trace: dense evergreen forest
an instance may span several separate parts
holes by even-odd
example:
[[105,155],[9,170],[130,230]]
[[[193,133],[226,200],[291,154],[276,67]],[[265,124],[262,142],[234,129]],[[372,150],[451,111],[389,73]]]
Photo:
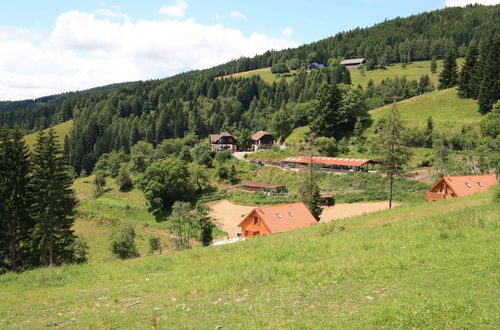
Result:
[[[340,114],[334,119],[341,124],[335,127],[343,134],[334,136],[339,139],[350,134],[358,121],[362,127],[370,123],[366,110],[426,92],[433,89],[424,75],[419,82],[403,78],[387,79],[379,85],[369,84],[366,90],[351,85],[350,72],[338,63],[342,58],[365,57],[368,61],[365,69],[382,68],[390,63],[442,58],[450,51],[456,56],[465,56],[470,42],[476,44],[490,36],[498,35],[500,31],[500,6],[475,6],[442,9],[405,18],[398,18],[381,23],[369,28],[360,28],[338,34],[333,37],[293,49],[270,51],[252,58],[241,58],[210,69],[189,72],[165,79],[108,86],[80,93],[66,94],[30,101],[0,102],[0,125],[18,126],[25,131],[37,130],[74,118],[74,127],[65,142],[65,151],[70,163],[78,171],[84,169],[89,172],[102,154],[115,150],[129,151],[132,146],[142,139],[157,146],[163,139],[182,137],[191,132],[202,139],[211,133],[227,129],[240,136],[247,136],[249,131],[270,129],[279,135],[286,135],[286,131],[280,132],[279,127],[291,128],[311,123],[311,114],[322,114],[315,101],[321,86],[324,92],[330,89],[338,99],[331,106],[336,108]],[[296,76],[288,82],[282,79],[270,85],[258,77],[245,78],[213,79],[223,75],[271,66],[282,62],[292,69],[298,70]],[[325,63],[326,69],[308,72],[304,67],[311,62]]]

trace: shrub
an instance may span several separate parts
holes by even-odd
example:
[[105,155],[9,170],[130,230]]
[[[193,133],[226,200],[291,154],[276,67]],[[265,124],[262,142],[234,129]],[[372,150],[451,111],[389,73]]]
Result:
[[157,251],[159,251],[160,255],[162,253],[161,249],[161,245],[160,238],[158,237],[151,237],[149,240],[149,249],[150,253],[154,254]]
[[272,66],[271,71],[273,74],[277,74],[286,73],[290,71],[285,63],[277,63]]
[[113,255],[121,259],[128,259],[138,257],[140,256],[135,244],[135,238],[136,234],[134,228],[131,224],[124,224],[116,228],[112,233],[110,237],[110,249]]
[[82,264],[87,262],[88,260],[88,245],[85,239],[80,237],[79,237],[75,239],[75,240],[71,246],[71,247],[73,254],[73,262],[78,264]]
[[119,190],[123,192],[124,191],[128,191],[132,189],[133,187],[133,183],[129,173],[126,166],[122,166],[120,169],[116,182],[119,186]]

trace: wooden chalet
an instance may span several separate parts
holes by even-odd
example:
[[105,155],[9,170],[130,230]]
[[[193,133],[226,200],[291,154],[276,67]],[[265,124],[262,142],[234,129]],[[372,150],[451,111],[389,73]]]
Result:
[[495,176],[490,174],[484,175],[451,176],[447,175],[438,181],[430,190],[426,192],[426,201],[435,201],[448,198],[461,197],[485,191],[497,184],[497,180]]
[[244,238],[252,238],[256,236],[263,236],[297,229],[309,226],[318,223],[307,208],[302,202],[297,203],[267,206],[255,207],[241,222],[237,227],[241,227],[241,233]]
[[368,172],[369,170],[373,170],[374,165],[379,164],[379,162],[373,160],[367,159],[346,158],[313,156],[311,161],[311,156],[292,156],[282,160],[281,161],[281,167],[284,169],[295,169],[309,165],[312,161],[312,164],[322,171],[331,172]]
[[268,194],[279,195],[277,194],[282,194],[286,193],[286,187],[281,185],[277,185],[258,183],[251,182],[247,182],[243,184],[243,189],[247,191],[253,192],[257,192],[261,191]]
[[276,141],[276,139],[271,133],[264,131],[259,131],[252,136],[252,147],[254,151],[257,151],[261,149],[265,149],[273,147]]
[[227,131],[225,131],[218,134],[214,134],[210,135],[210,139],[211,145],[213,151],[227,150],[236,151],[237,149],[237,139]]
[[348,67],[356,67],[362,65],[363,65],[366,63],[366,59],[362,58],[357,58],[353,59],[347,59],[340,62],[340,64],[345,66]]

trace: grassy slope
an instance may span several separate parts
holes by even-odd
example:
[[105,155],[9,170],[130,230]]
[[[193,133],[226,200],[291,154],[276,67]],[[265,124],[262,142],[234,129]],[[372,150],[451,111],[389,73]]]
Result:
[[[397,105],[402,117],[409,125],[416,126],[424,126],[428,117],[432,116],[434,124],[437,129],[458,129],[465,124],[477,124],[482,118],[478,111],[478,107],[476,102],[470,99],[465,99],[458,97],[456,89],[449,89],[445,90],[439,90],[409,99],[398,102]],[[374,119],[379,118],[388,112],[392,105],[386,105],[386,106],[370,111],[370,113]]]
[[[357,86],[359,84],[365,87],[371,78],[375,84],[379,84],[382,79],[406,76],[408,80],[419,80],[421,76],[427,74],[430,78],[432,82],[437,88],[439,76],[443,60],[437,60],[438,68],[437,73],[432,74],[430,70],[430,61],[418,61],[407,64],[406,69],[400,64],[389,65],[385,70],[375,70],[367,71],[362,75],[360,70],[356,68],[350,68],[351,76],[353,85]],[[276,75],[271,73],[271,67],[259,69],[225,76],[223,78],[232,77],[249,77],[255,75],[259,75],[266,82],[270,84],[280,78]],[[459,67],[463,61],[462,57],[456,61],[458,62]],[[286,77],[287,81],[293,79],[293,77]]]
[[[67,135],[73,124],[73,120],[70,120],[54,126],[53,127],[55,130],[58,137],[59,137],[58,141],[63,145],[64,139],[66,135]],[[34,145],[36,141],[36,137],[38,133],[34,133],[32,134],[26,135],[24,138],[26,142],[30,148]],[[46,131],[48,130],[43,130]]]
[[490,193],[464,198],[417,205],[341,221],[346,231],[330,231],[323,225],[228,246],[204,248],[129,261],[35,270],[21,274],[0,275],[0,328],[35,328],[64,325],[74,328],[132,328],[154,326],[165,328],[263,328],[472,328],[499,327],[499,291],[500,229],[496,216],[500,210],[500,205],[490,202]]

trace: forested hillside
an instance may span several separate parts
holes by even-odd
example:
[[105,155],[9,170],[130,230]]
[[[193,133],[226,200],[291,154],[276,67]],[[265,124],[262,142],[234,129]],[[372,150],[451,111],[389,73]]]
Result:
[[[338,115],[335,138],[349,137],[358,121],[361,130],[371,124],[367,110],[431,91],[436,88],[424,74],[419,81],[404,78],[385,79],[378,84],[368,81],[365,89],[352,85],[350,71],[339,64],[341,58],[362,56],[369,59],[365,69],[382,68],[391,63],[444,58],[446,52],[452,52],[455,57],[465,55],[468,45],[473,40],[479,42],[487,37],[496,35],[500,30],[500,6],[469,6],[465,8],[448,8],[418,15],[386,21],[369,28],[358,28],[315,43],[281,51],[270,51],[252,58],[243,58],[206,70],[189,72],[165,79],[99,88],[87,92],[49,97],[41,100],[0,103],[0,125],[6,124],[11,127],[18,125],[25,131],[38,130],[74,118],[74,125],[65,142],[65,152],[71,164],[78,172],[84,169],[89,172],[102,154],[115,150],[123,150],[128,153],[133,145],[142,139],[156,146],[165,139],[182,137],[191,132],[200,138],[222,130],[229,130],[243,141],[248,139],[250,132],[263,129],[270,130],[280,137],[286,137],[294,127],[306,125],[319,113],[313,111],[320,87],[327,84],[339,99],[333,106],[341,109]],[[246,78],[213,79],[222,75],[270,66],[280,63],[296,71],[296,75],[290,80],[281,79],[269,85],[257,76]],[[307,72],[304,66],[313,61],[327,64],[324,70]]]

